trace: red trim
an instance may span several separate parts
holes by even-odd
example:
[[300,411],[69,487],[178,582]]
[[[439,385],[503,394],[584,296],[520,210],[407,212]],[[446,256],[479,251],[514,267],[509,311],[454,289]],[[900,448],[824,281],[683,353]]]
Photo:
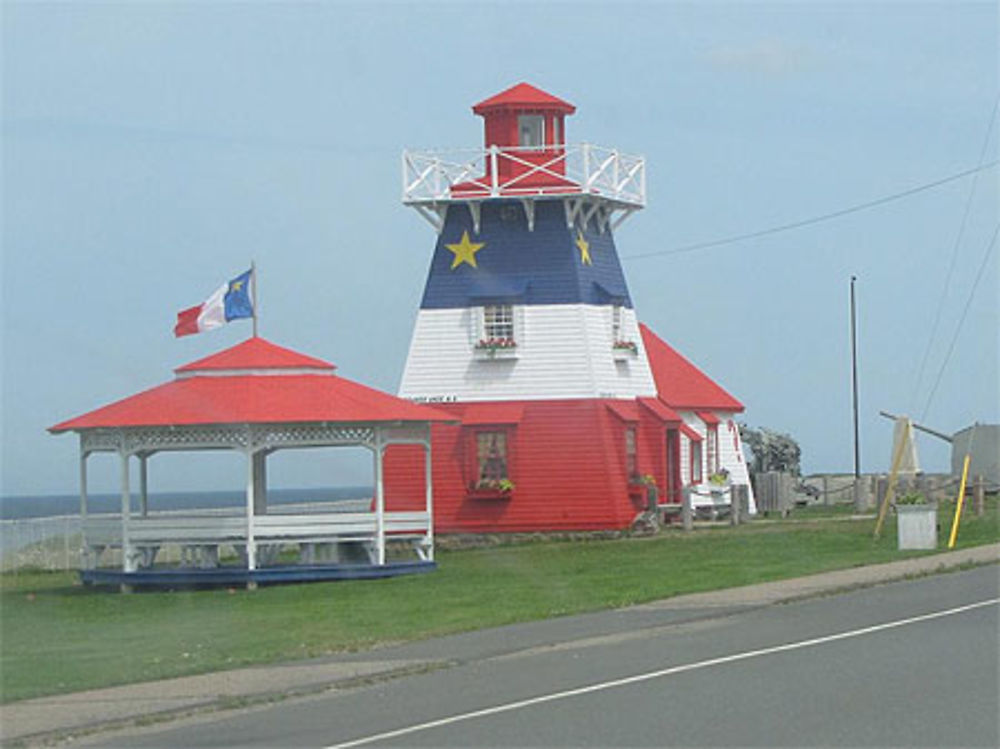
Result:
[[639,422],[639,412],[635,401],[621,400],[606,401],[606,406],[608,410],[620,419],[628,423]]
[[510,403],[484,403],[482,404],[471,404],[465,407],[462,413],[462,423],[466,426],[517,424],[522,420],[524,404]]
[[710,412],[702,411],[696,411],[696,415],[708,426],[714,426],[720,424],[720,419]]
[[[703,458],[700,440],[696,442],[693,442],[689,451],[690,484],[700,484],[704,479],[702,468],[702,458]],[[697,446],[698,460],[695,459],[696,448]]]
[[678,423],[682,422],[682,418],[678,414],[659,398],[643,397],[636,398],[639,403],[650,411],[662,421],[666,423]]
[[680,432],[689,438],[693,442],[701,442],[703,438],[694,430],[685,424],[682,423],[679,427]]

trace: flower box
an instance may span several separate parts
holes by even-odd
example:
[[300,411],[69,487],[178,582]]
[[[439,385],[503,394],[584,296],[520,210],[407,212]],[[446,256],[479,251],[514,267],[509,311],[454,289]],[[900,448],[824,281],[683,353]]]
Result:
[[615,341],[612,346],[612,350],[615,361],[626,361],[637,357],[638,353],[638,345],[633,341]]
[[477,500],[508,500],[512,498],[513,492],[510,490],[504,490],[493,488],[473,488],[468,491],[467,498]]
[[499,338],[497,339],[481,339],[475,344],[474,349],[476,358],[481,359],[508,359],[517,357],[517,344],[515,340],[510,338]]

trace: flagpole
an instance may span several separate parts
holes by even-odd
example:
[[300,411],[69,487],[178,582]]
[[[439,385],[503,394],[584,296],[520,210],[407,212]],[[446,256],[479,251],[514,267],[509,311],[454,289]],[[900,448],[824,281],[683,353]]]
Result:
[[258,303],[257,280],[257,272],[255,262],[251,260],[251,283],[252,305],[253,313],[252,317],[253,335],[254,338],[258,337]]

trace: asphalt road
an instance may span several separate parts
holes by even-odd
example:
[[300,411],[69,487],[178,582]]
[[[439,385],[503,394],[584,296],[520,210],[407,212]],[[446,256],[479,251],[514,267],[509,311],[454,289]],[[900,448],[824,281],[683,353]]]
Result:
[[[573,633],[562,644],[518,650],[509,647],[429,673],[176,725],[102,738],[89,746],[311,746],[420,746],[424,747],[565,746],[999,746],[1000,642],[998,568],[994,565],[785,604],[710,614],[629,631]],[[566,633],[580,632],[574,618],[566,618]],[[425,654],[435,643],[412,645]]]

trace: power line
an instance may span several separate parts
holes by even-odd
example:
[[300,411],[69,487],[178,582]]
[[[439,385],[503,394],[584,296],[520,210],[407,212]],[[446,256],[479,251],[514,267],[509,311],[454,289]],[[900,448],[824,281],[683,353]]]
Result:
[[[978,172],[972,181],[961,220],[958,233],[956,237],[947,274],[941,292],[932,326],[918,371],[911,398],[911,404],[915,407],[932,347],[936,337],[947,295],[957,262],[961,242],[963,238],[978,182]],[[978,163],[982,165],[986,157],[990,140],[1000,103],[1000,94],[994,104],[979,156]]]
[[955,347],[963,324],[965,320],[980,281],[988,264],[988,261],[996,246],[997,238],[1000,233],[1000,223],[998,223],[983,259],[970,292],[947,353],[940,369],[921,416],[921,421],[925,420],[932,401]]
[[621,260],[633,260],[659,256],[687,253],[738,242],[791,230],[826,221],[895,201],[969,176],[994,167],[1000,164],[1000,160],[996,160],[949,176],[880,198],[821,215],[769,228],[715,240],[633,255],[623,256]]

